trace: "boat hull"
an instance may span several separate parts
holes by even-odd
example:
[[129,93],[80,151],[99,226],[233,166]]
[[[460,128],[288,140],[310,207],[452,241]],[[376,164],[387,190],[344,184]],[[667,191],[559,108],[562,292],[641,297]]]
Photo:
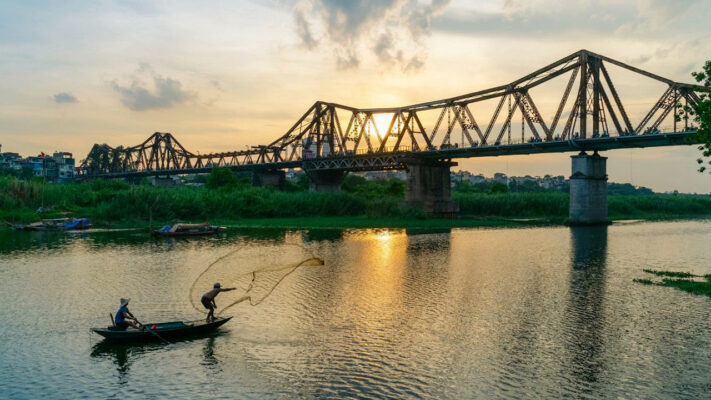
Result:
[[193,321],[185,322],[181,321],[150,324],[145,324],[147,330],[137,330],[133,329],[119,330],[108,328],[91,328],[92,331],[104,337],[106,340],[116,342],[144,342],[177,339],[205,334],[215,330],[230,320],[233,317],[221,317],[212,322],[208,323],[204,321]]
[[158,231],[153,231],[153,235],[157,237],[183,237],[200,236],[213,235],[224,231],[225,229],[221,227],[213,227],[215,228],[208,229],[189,231],[164,232]]

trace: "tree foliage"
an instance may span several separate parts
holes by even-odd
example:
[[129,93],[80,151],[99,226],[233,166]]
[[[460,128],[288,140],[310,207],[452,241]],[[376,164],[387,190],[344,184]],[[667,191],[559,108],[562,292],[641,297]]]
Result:
[[[701,93],[699,104],[692,108],[688,107],[683,107],[682,114],[683,118],[691,118],[698,125],[695,139],[702,144],[697,148],[702,152],[702,156],[696,160],[699,165],[698,171],[702,173],[708,170],[710,172],[708,165],[711,165],[711,93]],[[705,63],[701,72],[694,72],[692,75],[696,81],[707,87],[711,87],[711,59]],[[705,162],[704,158],[708,159]]]
[[237,185],[238,179],[236,175],[227,167],[213,167],[213,168],[208,177],[205,186],[209,189],[215,189],[223,187],[228,187]]
[[[29,222],[42,218],[51,218],[63,216],[88,217],[97,225],[111,225],[124,221],[164,222],[187,221],[201,222],[206,220],[224,219],[290,217],[352,216],[424,218],[426,214],[402,204],[403,196],[378,193],[399,193],[405,183],[389,180],[364,182],[357,178],[350,178],[349,189],[339,193],[288,192],[237,184],[224,186],[219,190],[191,187],[174,187],[134,186],[118,180],[98,179],[86,182],[66,184],[54,184],[6,176],[0,178],[0,221]],[[564,193],[499,193],[454,191],[453,199],[459,203],[462,215],[483,217],[566,218],[568,211],[568,195]],[[708,215],[711,208],[711,196],[677,195],[657,195],[609,195],[609,216],[629,218],[672,215],[676,216]],[[40,216],[33,211],[41,206],[49,208],[53,214]],[[630,192],[633,188],[625,187],[625,192]]]
[[404,198],[405,188],[405,182],[400,179],[394,178],[369,181],[363,177],[353,174],[348,174],[345,178],[342,187],[343,191],[355,194],[366,199],[374,199],[386,197],[390,197],[400,199]]

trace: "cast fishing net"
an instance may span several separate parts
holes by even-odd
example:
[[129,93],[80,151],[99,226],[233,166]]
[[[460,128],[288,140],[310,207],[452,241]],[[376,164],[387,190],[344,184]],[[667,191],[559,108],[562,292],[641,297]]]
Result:
[[207,266],[205,270],[200,273],[190,288],[190,302],[197,311],[207,313],[206,309],[200,304],[200,296],[212,288],[215,282],[220,282],[223,288],[236,287],[235,291],[221,292],[217,298],[216,316],[239,304],[247,301],[252,306],[258,305],[271,295],[282,282],[301,267],[325,265],[323,260],[310,254],[303,246],[292,244],[284,244],[266,245],[261,242],[259,246],[243,245],[223,255]]

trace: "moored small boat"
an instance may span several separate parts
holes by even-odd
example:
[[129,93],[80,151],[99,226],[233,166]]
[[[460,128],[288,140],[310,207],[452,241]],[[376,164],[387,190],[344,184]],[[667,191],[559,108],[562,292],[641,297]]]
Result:
[[191,236],[210,235],[225,231],[224,227],[215,226],[211,225],[207,222],[200,224],[187,224],[181,223],[170,226],[167,225],[158,230],[153,231],[153,236],[170,237]]
[[143,325],[144,329],[138,330],[133,328],[121,329],[111,326],[104,328],[91,328],[92,331],[102,336],[110,341],[135,342],[162,340],[167,340],[186,337],[208,333],[215,330],[222,325],[229,321],[233,317],[219,317],[210,323],[204,320],[188,321],[177,321],[157,323],[148,323]]
[[77,218],[73,219],[67,218],[57,218],[55,219],[43,219],[40,221],[24,225],[17,225],[15,226],[17,230],[32,231],[47,231],[70,230],[79,230],[88,229],[91,225],[88,218]]

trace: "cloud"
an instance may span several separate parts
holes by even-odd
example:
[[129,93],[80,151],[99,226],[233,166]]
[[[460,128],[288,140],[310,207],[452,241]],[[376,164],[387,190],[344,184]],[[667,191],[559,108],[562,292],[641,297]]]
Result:
[[[668,28],[686,15],[691,15],[694,7],[700,14],[707,13],[708,4],[697,0],[570,0],[566,1],[552,0],[501,0],[489,9],[461,2],[455,7],[450,8],[440,16],[432,20],[432,30],[472,36],[498,38],[503,37],[561,37],[588,40],[595,39],[591,35],[627,37],[633,36],[647,40],[658,39],[663,27]],[[679,34],[689,31],[690,27],[679,23],[674,31]]]
[[627,61],[633,64],[642,64],[654,59],[665,59],[672,55],[677,55],[681,57],[685,54],[697,52],[702,43],[702,38],[695,38],[690,40],[678,42],[675,42],[667,46],[661,46],[655,49],[654,51],[642,54],[636,57],[628,58]]
[[[119,94],[122,104],[131,110],[136,111],[143,111],[162,108],[169,108],[175,105],[180,104],[193,99],[197,97],[195,92],[184,90],[180,81],[168,77],[164,77],[154,71],[150,65],[146,64],[141,64],[130,84],[127,86],[123,86],[116,82],[112,82],[113,88]],[[144,82],[146,77],[150,84]]]
[[623,33],[631,31],[640,32],[645,32],[651,30],[656,30],[660,27],[668,24],[686,12],[692,7],[699,3],[699,0],[637,0],[637,8],[638,18],[620,27],[620,32]]
[[302,45],[308,50],[312,50],[318,45],[318,41],[314,38],[309,24],[306,20],[302,11],[296,9],[294,16],[296,27],[297,34],[301,40]]
[[336,57],[336,64],[339,69],[350,69],[359,67],[360,62],[357,56],[352,52],[349,51],[345,54],[338,54]]
[[63,92],[54,95],[54,99],[55,103],[77,103],[78,99],[73,95],[69,93]]
[[335,55],[337,69],[357,68],[362,61],[371,59],[383,65],[400,67],[404,71],[416,71],[424,65],[423,59],[426,55],[426,49],[422,39],[431,33],[432,18],[442,12],[449,4],[451,0],[431,0],[425,4],[419,0],[298,0],[294,9],[295,30],[301,45],[310,51],[322,46]]
[[[373,48],[373,52],[381,62],[389,62],[395,59],[402,59],[402,51],[396,51],[394,48],[395,45],[392,33],[390,31],[386,31],[380,35],[375,44]],[[395,51],[395,54],[392,53]]]

